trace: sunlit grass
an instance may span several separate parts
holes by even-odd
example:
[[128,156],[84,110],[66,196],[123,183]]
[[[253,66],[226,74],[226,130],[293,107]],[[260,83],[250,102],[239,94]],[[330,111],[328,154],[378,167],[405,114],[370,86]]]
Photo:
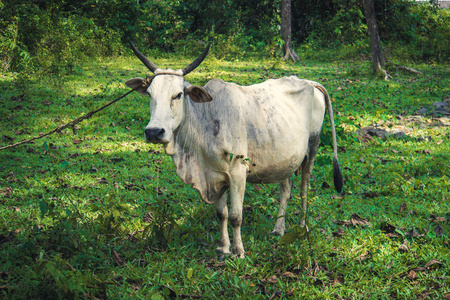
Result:
[[[61,133],[24,146],[0,152],[0,294],[19,298],[68,298],[77,297],[162,299],[171,293],[228,299],[267,299],[279,291],[281,297],[308,298],[389,298],[414,299],[426,292],[433,298],[441,298],[449,292],[449,248],[450,174],[447,166],[450,156],[449,126],[440,126],[433,116],[423,116],[423,123],[407,124],[400,118],[415,114],[421,107],[445,100],[448,95],[449,78],[446,66],[416,65],[425,76],[412,75],[396,70],[389,71],[393,78],[387,82],[371,76],[370,62],[361,60],[324,62],[305,60],[297,64],[275,60],[222,61],[211,56],[196,70],[185,78],[193,84],[204,84],[213,77],[242,84],[255,84],[271,78],[294,75],[320,82],[327,88],[333,101],[340,149],[339,157],[345,180],[345,198],[338,198],[332,187],[331,148],[325,143],[319,151],[311,182],[309,220],[311,231],[308,239],[298,235],[292,244],[269,234],[275,224],[277,213],[278,186],[248,184],[244,204],[244,221],[242,231],[247,257],[242,260],[230,258],[218,262],[214,249],[218,240],[218,223],[213,207],[201,202],[197,193],[177,177],[171,160],[160,146],[143,143],[143,129],[149,121],[148,99],[135,93],[78,125],[74,132],[70,127]],[[121,57],[102,61],[96,60],[78,66],[72,74],[52,76],[35,73],[24,85],[19,74],[0,75],[0,135],[3,146],[50,130],[108,102],[128,91],[123,82],[133,77],[144,77],[149,74],[136,58]],[[359,140],[354,132],[359,128],[374,124],[387,127],[408,126],[412,131],[404,138]],[[299,178],[294,178],[294,193],[287,212],[288,232],[296,232],[300,215]],[[182,68],[195,59],[169,55],[160,58],[149,56],[159,67]],[[353,213],[368,220],[371,226],[340,225],[339,221],[350,220]],[[423,266],[436,258],[440,263],[416,272],[417,278],[409,270]],[[329,134],[329,122],[325,121],[323,141]],[[406,239],[410,251],[398,251]],[[390,224],[398,231],[386,232],[386,224]],[[418,236],[405,235],[414,228]]]

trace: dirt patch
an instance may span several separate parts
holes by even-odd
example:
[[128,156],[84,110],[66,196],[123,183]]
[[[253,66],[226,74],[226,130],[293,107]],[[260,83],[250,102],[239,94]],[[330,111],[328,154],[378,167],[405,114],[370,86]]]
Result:
[[450,126],[450,99],[447,99],[442,102],[436,102],[429,106],[421,108],[417,111],[417,115],[409,116],[396,116],[397,121],[395,125],[393,121],[385,121],[381,120],[375,124],[356,130],[355,133],[364,138],[376,137],[383,140],[389,137],[399,138],[403,138],[409,135],[418,129],[424,129],[430,127],[437,127]]

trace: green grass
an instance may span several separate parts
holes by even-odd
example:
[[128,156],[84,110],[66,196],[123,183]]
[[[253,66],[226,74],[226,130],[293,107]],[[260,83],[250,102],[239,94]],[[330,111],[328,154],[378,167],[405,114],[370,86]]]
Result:
[[[360,60],[326,63],[310,60],[295,64],[274,60],[219,61],[211,57],[186,78],[192,83],[204,85],[212,77],[243,84],[254,84],[265,80],[293,74],[323,83],[333,100],[340,150],[339,157],[345,180],[345,197],[337,197],[332,187],[332,177],[329,121],[325,124],[322,138],[324,142],[318,155],[311,182],[308,222],[311,230],[307,239],[296,225],[300,220],[299,178],[294,178],[294,194],[288,208],[287,220],[290,225],[285,238],[269,235],[276,221],[278,190],[276,185],[247,185],[242,233],[247,254],[245,259],[227,258],[221,262],[214,252],[219,226],[213,207],[202,202],[194,189],[183,184],[176,175],[171,160],[159,146],[143,143],[143,129],[149,120],[148,99],[135,93],[78,125],[79,129],[69,129],[33,143],[0,152],[0,293],[3,298],[20,299],[59,298],[157,299],[193,296],[201,296],[207,299],[267,299],[271,296],[318,299],[438,299],[450,294],[450,173],[448,165],[450,154],[449,127],[441,126],[431,117],[424,117],[424,124],[406,123],[413,131],[405,138],[360,140],[354,132],[358,128],[377,123],[392,127],[403,125],[399,117],[413,115],[420,108],[449,97],[449,70],[447,65],[412,65],[424,73],[422,77],[391,69],[392,80],[384,81],[372,76],[369,61]],[[50,130],[104,104],[127,91],[123,83],[130,78],[147,74],[136,58],[117,58],[83,65],[67,75],[0,74],[0,127],[1,145],[19,141]],[[154,61],[162,67],[183,68],[190,59],[168,57]],[[344,224],[345,220],[357,220],[355,214],[368,221],[368,226]],[[405,240],[409,249],[401,250]]]

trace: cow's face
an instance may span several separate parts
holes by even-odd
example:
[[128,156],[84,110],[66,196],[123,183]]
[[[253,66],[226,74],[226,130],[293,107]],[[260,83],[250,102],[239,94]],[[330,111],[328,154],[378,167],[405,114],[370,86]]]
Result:
[[174,131],[180,126],[184,119],[186,101],[193,101],[197,103],[209,102],[213,99],[204,88],[199,86],[191,85],[185,81],[180,71],[169,70],[160,71],[158,70],[147,88],[144,78],[133,78],[125,83],[131,88],[136,88],[139,93],[150,96],[150,121],[144,130],[146,142],[166,144],[172,140]]
[[180,125],[183,121],[185,113],[186,102],[191,100],[198,103],[211,101],[212,97],[209,94],[203,87],[191,85],[184,80],[184,76],[191,72],[201,63],[208,53],[210,47],[209,43],[203,52],[197,59],[182,70],[160,69],[152,62],[135,48],[132,42],[130,41],[131,48],[136,55],[153,74],[155,75],[147,80],[140,78],[134,78],[127,81],[126,85],[144,95],[150,95],[150,110],[151,116],[150,121],[145,130],[145,138],[147,142],[167,144],[172,141],[174,132]]

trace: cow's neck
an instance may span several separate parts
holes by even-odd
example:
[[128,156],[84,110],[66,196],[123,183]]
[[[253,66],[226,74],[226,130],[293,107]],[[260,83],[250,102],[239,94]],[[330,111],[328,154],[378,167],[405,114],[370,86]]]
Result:
[[166,144],[165,148],[166,154],[172,156],[176,155],[180,155],[180,151],[184,154],[187,152],[197,153],[201,144],[200,142],[203,138],[201,120],[204,116],[201,116],[201,111],[197,108],[193,106],[195,105],[189,98],[185,99],[184,112],[184,117],[180,125],[173,133],[173,137],[172,141]]
[[176,167],[177,174],[184,183],[193,185],[191,186],[198,190],[203,200],[211,205],[220,196],[212,192],[208,174],[204,164],[205,159],[201,157],[205,152],[202,148],[207,142],[203,133],[204,127],[201,123],[203,117],[202,112],[202,106],[195,107],[191,100],[187,98],[185,105],[185,116],[179,127],[174,133],[173,139],[165,148],[167,154],[172,156],[172,159]]

